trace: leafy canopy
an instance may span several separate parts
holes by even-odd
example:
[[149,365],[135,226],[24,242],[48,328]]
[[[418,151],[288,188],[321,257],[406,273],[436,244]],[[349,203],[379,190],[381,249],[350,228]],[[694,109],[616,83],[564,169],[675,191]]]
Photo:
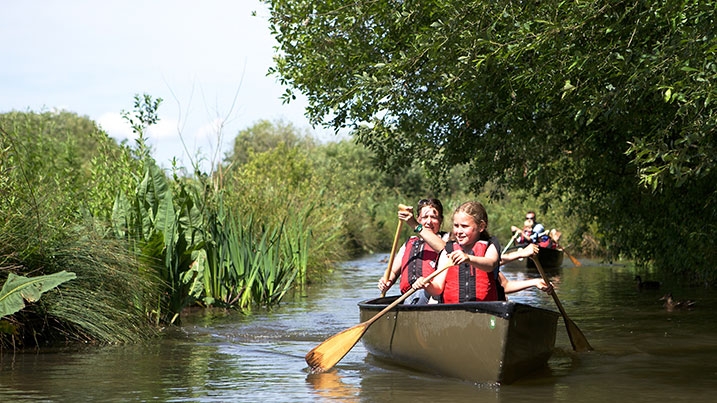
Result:
[[[714,28],[717,1],[510,1],[444,0],[420,1],[266,0],[271,10],[270,24],[280,47],[273,71],[288,88],[284,100],[291,101],[295,90],[307,95],[310,105],[306,111],[313,122],[337,129],[350,127],[358,140],[370,148],[384,167],[395,168],[419,160],[430,175],[450,183],[450,167],[466,164],[467,179],[476,190],[487,182],[541,192],[560,191],[587,221],[598,217],[605,230],[624,240],[648,229],[625,230],[626,219],[655,212],[650,206],[666,206],[681,187],[714,216],[714,190],[705,184],[714,183],[715,148],[717,45]],[[677,228],[686,216],[679,212],[664,218]],[[688,236],[695,236],[699,223],[686,221]],[[654,252],[643,249],[643,257]]]
[[502,170],[519,166],[535,172],[544,169],[545,158],[524,159],[528,156],[575,159],[602,157],[600,150],[608,146],[621,154],[610,159],[625,163],[633,162],[643,181],[655,186],[666,175],[678,180],[706,174],[714,164],[714,109],[717,41],[714,35],[715,1],[660,1],[656,2],[610,1],[544,2],[434,0],[430,1],[317,1],[275,0],[270,3],[272,28],[281,50],[274,70],[285,84],[307,95],[311,104],[308,112],[313,121],[338,128],[349,126],[357,130],[360,140],[379,153],[387,164],[421,156],[435,169],[458,163],[471,163],[478,169],[479,183],[490,179],[507,180]]

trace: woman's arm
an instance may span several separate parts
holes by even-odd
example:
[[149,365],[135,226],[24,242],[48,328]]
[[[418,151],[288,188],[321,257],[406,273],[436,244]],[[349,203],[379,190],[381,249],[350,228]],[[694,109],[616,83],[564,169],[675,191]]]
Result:
[[[429,229],[421,226],[419,231],[415,233],[422,238],[434,251],[440,251],[444,249],[446,242],[438,235]],[[404,208],[399,210],[398,215],[399,219],[405,222],[409,228],[415,232],[415,230],[419,224],[413,214],[413,207],[404,206]]]

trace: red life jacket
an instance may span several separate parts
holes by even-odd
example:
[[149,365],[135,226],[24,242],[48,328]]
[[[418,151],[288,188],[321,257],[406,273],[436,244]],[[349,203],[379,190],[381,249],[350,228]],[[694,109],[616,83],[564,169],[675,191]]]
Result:
[[421,237],[411,237],[406,243],[402,261],[400,277],[400,289],[402,293],[409,291],[414,281],[420,277],[426,277],[434,272],[438,258],[438,253],[431,248]]
[[[491,273],[476,268],[466,262],[458,266],[453,266],[447,269],[443,297],[443,303],[457,303],[469,301],[494,301],[498,300],[495,276]],[[468,253],[475,256],[484,257],[489,245],[488,241],[478,241]],[[452,248],[460,248],[459,243],[453,243]],[[450,253],[451,248],[448,243],[445,250]]]

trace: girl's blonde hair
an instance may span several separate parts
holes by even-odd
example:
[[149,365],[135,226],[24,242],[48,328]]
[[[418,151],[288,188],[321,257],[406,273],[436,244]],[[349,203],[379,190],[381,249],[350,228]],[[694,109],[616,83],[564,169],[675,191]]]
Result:
[[454,214],[461,212],[470,216],[471,216],[479,227],[482,221],[485,225],[484,230],[480,232],[479,240],[483,240],[487,241],[490,240],[490,235],[488,231],[488,216],[485,208],[480,202],[476,201],[470,201],[462,204],[455,209]]

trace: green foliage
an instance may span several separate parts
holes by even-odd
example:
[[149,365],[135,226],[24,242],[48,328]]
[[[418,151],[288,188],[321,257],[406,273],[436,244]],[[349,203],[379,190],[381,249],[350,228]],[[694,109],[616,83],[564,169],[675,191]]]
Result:
[[126,111],[122,111],[121,115],[130,125],[134,133],[138,135],[135,148],[136,156],[139,161],[146,161],[151,158],[151,150],[146,143],[145,132],[148,127],[155,124],[160,120],[158,110],[163,100],[161,98],[153,99],[151,95],[147,94],[140,95],[135,93],[134,100],[134,107],[132,112]]
[[[46,216],[53,221],[47,225],[61,227],[68,218],[79,219],[83,214],[100,215],[108,209],[118,190],[126,187],[127,180],[122,174],[130,164],[127,158],[126,150],[119,146],[90,120],[72,113],[63,111],[58,113],[12,112],[0,115],[0,147],[4,154],[0,164],[3,173],[0,186],[4,186],[12,196],[3,199],[9,212],[19,207],[41,203],[40,199],[51,197],[64,202],[45,205],[55,212]],[[110,163],[118,159],[122,163]]]
[[183,308],[193,301],[190,294],[191,282],[185,275],[202,245],[203,239],[199,230],[201,223],[201,214],[196,204],[197,199],[186,186],[180,186],[176,201],[166,175],[152,160],[145,161],[145,175],[130,199],[123,195],[118,196],[114,205],[113,220],[114,236],[135,243],[142,256],[148,257],[145,263],[151,267],[156,268],[158,275],[166,284],[165,294],[167,298],[155,311],[157,318],[170,323],[174,321]]
[[346,252],[336,247],[326,247],[343,234],[342,219],[348,206],[333,202],[325,193],[324,179],[319,175],[309,157],[308,150],[297,147],[289,148],[285,143],[280,143],[277,147],[259,154],[250,153],[250,160],[245,164],[235,167],[226,181],[226,201],[230,209],[246,217],[253,217],[253,221],[267,227],[274,227],[279,223],[294,236],[300,237],[291,247],[295,250],[304,250],[307,246],[301,244],[311,241],[312,249],[307,258],[302,255],[300,262],[308,258],[307,266],[323,269],[332,262],[347,256]]
[[[463,180],[478,192],[487,182],[497,185],[495,197],[510,189],[526,189],[536,197],[562,201],[567,215],[573,214],[588,225],[595,221],[615,252],[654,263],[667,270],[679,270],[669,262],[678,256],[699,267],[710,265],[714,255],[701,255],[702,250],[715,250],[715,242],[702,238],[704,214],[674,206],[678,193],[685,206],[701,205],[699,211],[715,215],[713,176],[715,161],[715,96],[717,38],[714,28],[717,3],[710,1],[617,2],[597,0],[576,2],[448,1],[411,2],[268,0],[272,16],[270,22],[281,51],[274,71],[289,88],[287,102],[293,89],[307,95],[310,105],[307,111],[313,122],[335,128],[352,127],[359,141],[372,150],[383,167],[394,169],[418,160],[436,182],[446,184],[455,181],[453,167],[465,166]],[[679,233],[679,242],[697,249],[652,247],[672,240]],[[662,234],[651,242],[622,242],[641,238],[644,232]],[[664,220],[681,230],[666,233]],[[686,240],[703,239],[701,247]]]
[[151,314],[152,309],[160,297],[161,282],[154,273],[147,270],[124,243],[105,239],[86,230],[89,225],[74,228],[69,237],[49,251],[51,262],[46,262],[45,266],[55,271],[59,269],[71,269],[78,277],[62,287],[61,292],[48,295],[44,310],[54,324],[55,329],[46,336],[49,341],[77,341],[99,343],[134,343],[156,336],[158,329],[154,325]]
[[[148,155],[137,155],[143,159],[144,177],[130,195],[121,194],[115,201],[113,216],[113,227],[117,236],[135,243],[142,255],[156,259],[155,263],[148,259],[147,264],[157,268],[158,276],[166,283],[165,297],[154,312],[158,321],[174,322],[183,308],[199,300],[202,304],[246,309],[255,304],[274,305],[293,285],[294,278],[300,273],[300,279],[305,279],[307,255],[306,240],[301,236],[304,231],[301,227],[283,225],[287,221],[293,224],[301,224],[300,220],[266,220],[258,226],[251,218],[242,222],[238,217],[252,217],[251,212],[233,213],[225,208],[223,185],[219,182],[220,174],[210,178],[199,173],[196,179],[185,179],[174,176],[173,187],[164,173]],[[124,113],[139,135],[138,149],[142,151],[143,131],[157,120],[156,109],[158,105],[145,95],[144,100],[136,99],[134,116]],[[303,172],[301,164],[297,163],[274,175],[293,183],[300,183]],[[294,228],[292,235],[299,237],[285,241],[285,228]],[[252,203],[263,209],[259,199],[252,199]]]
[[310,148],[314,146],[315,142],[306,130],[302,131],[292,124],[281,121],[273,122],[262,120],[247,128],[240,131],[234,140],[234,145],[232,151],[224,161],[229,166],[242,165],[248,162],[251,154],[258,154],[272,149],[282,144],[291,148],[297,147]]
[[119,146],[87,118],[67,112],[52,113],[12,112],[0,115],[0,177],[0,275],[44,276],[67,270],[76,274],[76,279],[62,286],[62,293],[50,292],[44,294],[42,300],[8,317],[4,321],[12,331],[0,339],[0,345],[20,347],[46,342],[78,341],[107,343],[137,341],[154,335],[155,330],[144,315],[151,309],[148,300],[156,303],[158,296],[151,291],[156,285],[155,278],[140,271],[133,254],[102,238],[106,233],[105,222],[117,193],[132,181],[130,167],[134,166],[126,148]]
[[71,272],[63,271],[49,275],[37,276],[30,278],[9,273],[8,277],[0,291],[0,318],[11,315],[25,307],[25,301],[32,303],[38,301],[43,293],[53,289],[65,282],[76,278],[75,274]]
[[57,211],[44,207],[58,202],[43,199],[37,210],[29,209],[27,214],[11,215],[3,214],[0,226],[0,276],[9,278],[18,275],[34,279],[69,271],[73,273],[74,280],[63,284],[61,288],[45,292],[40,300],[5,318],[4,322],[9,325],[10,333],[0,335],[0,346],[14,348],[38,346],[47,343],[75,341],[106,343],[135,342],[155,335],[155,330],[144,315],[158,296],[153,290],[157,289],[154,277],[141,273],[134,257],[124,246],[100,238],[99,234],[93,233],[92,224],[70,225],[59,232],[54,228],[44,224],[50,222],[43,215]]
[[205,227],[209,232],[208,237],[211,241],[206,243],[204,250],[205,259],[199,262],[199,268],[204,268],[197,279],[203,282],[203,304],[211,305],[236,306],[244,310],[255,304],[271,306],[278,303],[286,292],[294,285],[293,281],[297,274],[305,271],[306,250],[296,250],[290,247],[295,243],[305,242],[301,234],[294,234],[288,244],[290,248],[286,251],[284,239],[289,238],[282,223],[267,228],[257,225],[251,216],[242,223],[229,211],[225,210],[220,200],[219,208],[216,214],[211,214]]

